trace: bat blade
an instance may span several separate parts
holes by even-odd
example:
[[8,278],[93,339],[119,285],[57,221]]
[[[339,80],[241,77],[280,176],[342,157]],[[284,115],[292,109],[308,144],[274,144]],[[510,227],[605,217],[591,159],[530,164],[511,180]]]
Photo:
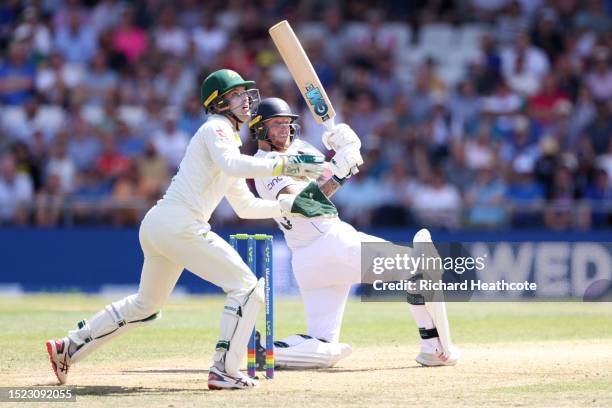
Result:
[[278,51],[286,65],[306,102],[316,122],[330,128],[334,127],[334,118],[336,114],[331,102],[299,40],[288,22],[285,20],[278,23],[269,29],[269,33]]

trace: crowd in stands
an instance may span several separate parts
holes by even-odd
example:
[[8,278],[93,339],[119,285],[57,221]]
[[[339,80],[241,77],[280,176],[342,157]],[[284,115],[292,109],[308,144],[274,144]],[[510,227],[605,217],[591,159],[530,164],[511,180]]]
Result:
[[[611,228],[612,219],[612,0],[485,0],[303,2],[263,1],[256,5],[242,1],[152,0],[132,1],[10,0],[0,3],[0,226],[31,225],[46,227],[77,225],[137,225],[144,213],[163,194],[191,137],[206,119],[199,98],[199,86],[207,74],[221,67],[237,70],[244,78],[256,80],[262,97],[281,96],[300,114],[301,138],[328,154],[319,138],[324,129],[313,121],[266,30],[281,19],[290,19],[338,112],[338,121],[349,123],[362,138],[365,165],[334,197],[343,218],[361,227],[378,226],[392,227],[422,225],[441,228],[522,228],[543,227],[557,230]],[[214,215],[215,226],[240,222],[226,203]],[[243,128],[244,153],[253,153],[256,146]]]

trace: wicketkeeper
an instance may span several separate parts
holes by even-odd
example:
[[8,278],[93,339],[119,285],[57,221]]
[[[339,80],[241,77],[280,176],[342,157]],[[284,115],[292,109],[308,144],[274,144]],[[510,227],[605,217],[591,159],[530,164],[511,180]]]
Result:
[[314,201],[306,197],[285,194],[277,202],[255,198],[248,188],[244,178],[273,177],[291,175],[316,178],[324,169],[324,162],[307,155],[282,155],[272,158],[255,158],[240,154],[241,141],[237,132],[243,123],[249,120],[259,102],[259,94],[253,81],[245,81],[234,71],[223,69],[210,74],[201,85],[201,97],[204,108],[210,116],[191,139],[179,169],[162,199],[146,214],[140,227],[139,238],[144,257],[138,293],[109,304],[87,321],[83,320],[62,339],[48,341],[46,345],[54,372],[61,384],[66,383],[70,366],[80,361],[108,341],[134,328],[152,323],[161,317],[160,310],[174,287],[184,268],[223,289],[227,296],[220,323],[220,333],[208,379],[208,387],[212,389],[231,388],[250,388],[258,386],[258,382],[242,374],[239,370],[256,317],[264,300],[263,280],[258,281],[236,251],[225,241],[212,231],[208,222],[213,211],[225,196],[240,218],[263,218],[297,216],[301,213],[300,205]]

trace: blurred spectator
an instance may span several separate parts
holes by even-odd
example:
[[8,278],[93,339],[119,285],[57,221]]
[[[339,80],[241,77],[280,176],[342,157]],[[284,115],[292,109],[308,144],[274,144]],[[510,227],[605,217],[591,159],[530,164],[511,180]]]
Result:
[[201,25],[196,26],[193,31],[192,38],[196,46],[198,60],[203,64],[207,66],[217,59],[217,56],[225,50],[229,41],[228,32],[220,27],[216,25],[216,21],[212,12],[203,14]]
[[119,90],[119,96],[122,102],[127,105],[146,105],[155,100],[154,76],[152,68],[146,63],[139,63],[132,67],[132,68],[127,75],[123,76],[120,80]]
[[451,146],[449,159],[444,162],[444,172],[448,180],[456,187],[461,190],[468,186],[472,183],[474,176],[474,171],[468,167],[466,157],[464,144],[460,142],[454,142]]
[[596,108],[590,90],[585,86],[581,86],[579,90],[573,110],[571,114],[571,122],[569,134],[569,146],[573,148],[577,146],[579,137],[587,126],[592,122],[596,115]]
[[228,45],[220,55],[220,66],[240,72],[245,77],[252,77],[255,67],[255,58],[245,47],[244,43],[240,42],[235,39],[232,39]]
[[9,48],[8,59],[0,64],[0,103],[10,105],[21,105],[33,96],[36,71],[36,67],[27,60],[27,45],[23,42],[13,42]]
[[492,36],[484,32],[480,39],[480,58],[473,62],[472,73],[477,89],[480,94],[488,94],[495,89],[499,81],[502,71],[502,60],[496,44]]
[[67,144],[65,140],[60,140],[51,147],[51,153],[47,164],[46,173],[46,179],[54,175],[58,177],[61,191],[64,193],[69,193],[73,191],[75,185],[76,169],[74,163],[68,154]]
[[460,82],[457,87],[457,92],[450,97],[448,104],[452,122],[452,130],[453,136],[461,137],[466,134],[471,135],[475,133],[479,123],[482,106],[482,100],[476,92],[474,85],[471,81],[466,80]]
[[578,74],[581,71],[573,65],[567,55],[561,55],[556,58],[554,65],[554,72],[557,77],[557,80],[560,90],[568,96],[572,102],[575,102],[577,97],[580,86],[580,78]]
[[[30,143],[33,133],[38,130],[42,131],[44,128],[44,124],[42,124],[38,115],[39,109],[39,103],[35,98],[31,98],[23,103],[22,107],[18,108],[16,107],[12,112],[15,116],[12,118],[5,116],[3,126],[5,130],[12,140]],[[44,135],[47,142],[50,138],[48,134]]]
[[606,152],[611,142],[612,128],[612,119],[611,108],[612,104],[608,101],[606,102],[600,102],[596,104],[596,115],[593,121],[586,127],[585,132],[591,140],[594,151],[598,154]]
[[537,25],[536,23],[531,35],[534,46],[538,47],[546,53],[550,62],[555,62],[558,56],[563,53],[564,49],[563,39],[560,32],[559,26],[557,26],[557,20],[555,11],[550,8],[545,8],[541,10],[540,16],[540,21]]
[[430,180],[414,188],[411,195],[411,208],[420,225],[428,225],[434,227],[452,229],[459,227],[462,206],[461,197],[457,188],[451,184],[449,184],[441,171],[436,170],[432,175]]
[[512,130],[513,118],[523,107],[523,101],[521,97],[510,90],[505,82],[501,81],[497,86],[496,92],[492,95],[484,99],[482,108],[484,113],[491,117],[493,126],[501,133],[506,133]]
[[33,187],[31,177],[26,173],[17,173],[15,159],[12,154],[4,154],[0,159],[0,224],[7,225],[15,224],[20,225],[25,224],[28,220],[33,197]]
[[43,172],[43,159],[35,156],[31,151],[28,145],[24,143],[18,142],[13,144],[11,149],[14,156],[16,168],[17,172],[29,175],[33,183],[34,190],[37,191],[42,186]]
[[141,135],[134,131],[122,120],[117,121],[117,126],[115,134],[117,150],[120,154],[128,157],[133,158],[143,153],[146,141]]
[[506,192],[506,188],[505,183],[496,177],[493,166],[493,161],[488,166],[484,166],[478,170],[473,184],[468,188],[465,198],[465,204],[469,209],[468,216],[468,223],[473,226],[484,227],[498,227],[505,221],[506,213],[503,202]]
[[407,197],[409,180],[404,162],[398,160],[392,164],[390,171],[383,176],[379,188],[379,194],[377,207],[372,216],[372,223],[379,226],[385,226],[396,227],[403,226],[408,224],[408,214],[403,204],[408,201]]
[[142,192],[139,187],[139,177],[138,168],[132,164],[124,172],[120,173],[113,187],[112,194],[114,207],[111,211],[111,221],[113,225],[133,225],[139,222],[142,217],[139,210],[145,206],[144,198]]
[[566,100],[560,100],[555,104],[551,121],[544,131],[545,137],[553,137],[558,141],[562,149],[567,149],[571,141],[571,117],[572,105],[570,101]]
[[164,119],[163,128],[154,134],[153,139],[156,149],[159,153],[166,161],[169,167],[172,172],[177,169],[184,154],[189,141],[190,136],[183,131],[177,128],[176,124],[177,120],[177,112],[171,108],[167,108],[163,116]]
[[84,104],[102,106],[109,102],[112,98],[116,90],[118,79],[115,72],[108,68],[105,54],[101,51],[97,51],[92,58],[90,66],[83,78],[81,83],[77,89],[78,93],[78,99]]
[[540,141],[539,146],[541,153],[535,163],[534,171],[537,181],[544,187],[546,199],[549,199],[552,195],[551,191],[553,182],[554,182],[555,172],[560,163],[559,150],[560,148],[556,139],[550,138],[546,138]]
[[542,87],[540,91],[532,97],[529,102],[530,114],[540,126],[545,126],[549,125],[554,117],[555,110],[559,103],[568,102],[568,97],[559,89],[556,78],[553,74],[546,74],[542,80]]
[[182,0],[180,6],[180,10],[178,16],[179,25],[184,28],[190,30],[194,28],[202,19],[202,16],[206,14],[213,15],[210,7],[206,11],[202,6],[201,2],[197,0]]
[[549,70],[549,61],[545,53],[539,48],[532,45],[529,36],[523,32],[517,36],[514,45],[503,50],[501,54],[504,75],[507,77],[513,72],[516,65],[516,61],[522,57],[524,60],[524,68],[527,73],[533,75],[537,78],[543,77]]
[[344,185],[334,196],[334,201],[340,209],[343,219],[355,225],[369,225],[372,214],[372,210],[378,206],[379,202],[379,186],[377,181],[372,178],[366,178],[361,171],[356,175],[351,177],[351,182]]
[[374,95],[369,92],[361,92],[355,96],[355,98],[351,103],[352,108],[349,113],[348,121],[357,134],[359,135],[363,142],[367,144],[369,139],[376,135],[382,123],[380,114],[377,110],[376,101]]
[[133,64],[133,63],[137,62],[146,51],[148,46],[148,37],[146,31],[134,24],[134,13],[132,8],[127,7],[122,11],[118,26],[113,30],[113,46],[115,50],[123,54],[129,63]]
[[205,116],[201,108],[200,102],[198,98],[193,97],[188,99],[184,105],[183,111],[177,123],[177,127],[191,137],[195,134],[205,121]]
[[35,217],[35,224],[40,227],[53,227],[59,225],[63,210],[64,210],[65,194],[61,187],[61,177],[57,172],[49,174],[43,187],[37,192],[35,201],[36,205],[34,217]]
[[51,52],[52,46],[52,40],[51,33],[48,26],[41,20],[40,11],[36,6],[29,6],[23,10],[23,21],[15,28],[14,35],[14,41],[27,41],[31,46],[32,52],[38,57],[45,57]]
[[489,126],[483,124],[480,129],[476,137],[467,141],[465,145],[465,159],[467,167],[472,170],[478,170],[490,166],[495,160],[495,150],[492,144],[490,130]]
[[601,48],[597,50],[595,54],[593,67],[586,76],[585,81],[591,92],[596,99],[603,101],[610,101],[612,98],[612,68],[610,65],[610,59],[609,50]]
[[416,122],[411,110],[411,102],[407,95],[401,93],[393,102],[392,112],[395,123],[399,131],[407,131],[413,129]]
[[529,119],[525,116],[520,115],[514,119],[512,132],[502,141],[500,152],[500,157],[504,164],[510,165],[520,158],[532,163],[532,167],[539,154],[539,150],[531,132]]
[[167,5],[161,12],[159,19],[159,25],[154,31],[153,37],[157,48],[162,52],[180,57],[186,54],[189,41],[186,33],[184,29],[177,25],[176,20],[176,14],[173,7]]
[[70,92],[83,80],[84,70],[77,66],[65,64],[61,54],[54,52],[49,56],[48,61],[39,67],[36,77],[36,89],[39,93],[43,94],[46,101],[53,104],[64,106],[68,104],[69,100]]
[[107,136],[103,143],[103,149],[101,155],[97,158],[96,167],[103,177],[107,178],[114,179],[127,170],[131,166],[131,161],[128,157],[121,154],[117,151],[115,140],[111,136]]
[[143,123],[142,129],[142,133],[146,135],[146,139],[154,137],[155,134],[163,128],[164,118],[163,120],[164,102],[162,99],[153,97],[146,102],[146,115],[147,119],[145,123]]
[[92,28],[81,21],[81,13],[76,9],[71,9],[67,11],[67,24],[57,28],[54,39],[55,47],[63,56],[66,61],[71,62],[84,64],[88,63],[95,53],[96,49],[96,34]]
[[81,171],[93,166],[102,149],[101,144],[90,125],[80,116],[76,116],[70,123],[72,131],[69,138],[68,145],[68,151],[78,170]]
[[165,159],[158,154],[153,142],[149,141],[146,145],[144,154],[136,158],[136,162],[139,173],[141,177],[140,183],[140,188],[144,196],[148,198],[150,201],[154,202],[159,198],[167,184],[169,178],[168,165]]
[[522,227],[527,228],[541,225],[542,221],[539,212],[542,208],[544,199],[544,191],[541,185],[534,180],[533,170],[534,164],[532,159],[528,157],[522,156],[514,160],[511,174],[510,183],[506,192],[506,198],[511,206],[512,212],[511,223],[513,227]]
[[417,123],[423,122],[429,115],[431,111],[433,103],[430,86],[430,78],[424,73],[417,76],[416,85],[414,90],[409,92],[408,96],[410,101],[412,115]]
[[105,200],[111,192],[111,184],[109,179],[103,177],[101,173],[95,168],[91,167],[83,170],[78,174],[77,187],[71,196],[72,216],[75,223],[89,223],[102,221],[106,215]]
[[345,38],[344,33],[346,25],[343,19],[341,8],[336,4],[333,3],[328,5],[322,16],[323,20],[323,26],[320,33],[318,34],[320,38],[325,38],[323,45],[324,56],[333,66],[337,67],[341,64],[343,56],[338,50],[343,49]]
[[94,6],[91,14],[90,25],[94,32],[99,33],[108,29],[116,25],[121,14],[123,6],[122,2],[115,0],[101,0]]
[[593,183],[588,188],[584,197],[588,202],[591,214],[591,225],[596,226],[602,226],[610,223],[612,215],[612,186],[611,179],[607,172],[603,169],[597,169]]
[[528,17],[521,12],[521,3],[516,0],[509,2],[509,3],[496,19],[495,28],[496,26],[496,37],[500,44],[504,45],[509,44],[514,42],[518,35],[527,30],[529,26]]
[[186,99],[193,94],[196,81],[191,71],[188,67],[184,67],[175,60],[171,59],[164,64],[162,72],[154,78],[154,89],[157,96],[161,98],[165,98],[169,104],[177,107],[181,107]]
[[546,226],[552,229],[559,230],[572,229],[575,225],[574,210],[576,206],[577,190],[570,169],[564,166],[560,166],[555,169],[552,185],[549,190],[547,198],[551,201],[545,210],[545,218]]

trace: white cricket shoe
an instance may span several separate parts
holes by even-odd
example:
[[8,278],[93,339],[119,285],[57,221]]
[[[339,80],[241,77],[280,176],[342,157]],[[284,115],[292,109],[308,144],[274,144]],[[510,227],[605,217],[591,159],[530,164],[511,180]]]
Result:
[[439,366],[453,366],[457,363],[458,359],[458,355],[452,352],[450,356],[445,356],[443,352],[437,353],[430,353],[420,352],[415,359],[418,363],[424,366],[430,367]]
[[54,372],[60,384],[65,384],[67,380],[67,377],[70,365],[70,357],[68,353],[69,343],[69,339],[67,337],[57,340],[50,340],[46,342],[46,346],[51,364]]
[[234,389],[243,389],[256,388],[260,385],[258,381],[245,375],[238,371],[237,373],[231,375],[218,369],[214,365],[209,368],[208,387],[211,390]]

